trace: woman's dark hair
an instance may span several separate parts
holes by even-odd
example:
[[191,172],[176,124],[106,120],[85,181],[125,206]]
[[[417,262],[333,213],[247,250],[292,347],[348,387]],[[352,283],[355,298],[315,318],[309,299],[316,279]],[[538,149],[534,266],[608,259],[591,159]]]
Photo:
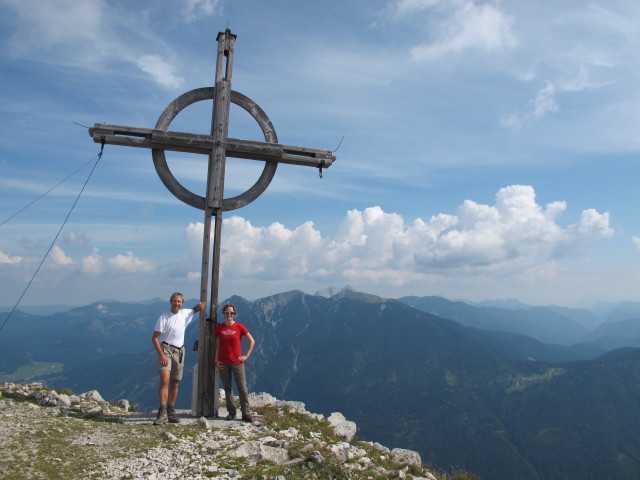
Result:
[[237,313],[237,309],[236,308],[233,304],[229,303],[222,307],[222,312],[224,312],[227,307],[231,307],[232,308],[234,313]]

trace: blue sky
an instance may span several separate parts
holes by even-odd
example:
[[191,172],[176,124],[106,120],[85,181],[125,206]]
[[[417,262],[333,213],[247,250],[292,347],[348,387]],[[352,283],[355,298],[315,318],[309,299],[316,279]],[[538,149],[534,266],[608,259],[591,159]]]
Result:
[[[228,27],[237,36],[232,88],[258,103],[273,121],[280,143],[336,150],[337,162],[320,178],[316,169],[281,164],[270,187],[248,207],[224,213],[220,299],[235,293],[252,299],[293,289],[309,292],[345,285],[385,297],[441,295],[454,299],[516,298],[526,303],[572,305],[601,301],[640,300],[640,220],[637,212],[640,171],[640,4],[635,0],[542,2],[453,0],[217,1],[0,0],[1,81],[0,98],[0,221],[4,221],[86,163],[81,171],[0,227],[0,305],[13,305],[22,293],[63,222],[90,171],[99,148],[80,124],[108,123],[152,128],[167,104],[186,91],[213,85],[218,33]],[[198,297],[204,213],[177,200],[160,182],[148,150],[109,145],[52,251],[22,301],[23,305],[82,304],[109,298],[125,301],[164,297],[176,290]],[[167,153],[170,169],[185,187],[204,196],[206,156]],[[227,159],[226,197],[237,195],[255,182],[263,167],[259,161]],[[198,133],[209,133],[212,102],[201,102],[181,112],[170,129]],[[230,137],[262,140],[258,126],[245,111],[232,107]]]

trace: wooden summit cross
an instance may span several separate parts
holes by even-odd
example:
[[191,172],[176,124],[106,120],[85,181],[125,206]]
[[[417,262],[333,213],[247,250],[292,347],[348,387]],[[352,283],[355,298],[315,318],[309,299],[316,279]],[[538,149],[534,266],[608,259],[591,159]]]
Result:
[[[215,217],[211,287],[208,318],[201,311],[199,326],[198,368],[196,410],[196,416],[218,416],[218,379],[213,360],[215,353],[214,329],[217,323],[217,313],[222,212],[240,208],[250,203],[263,193],[273,179],[278,163],[285,163],[315,167],[320,169],[329,167],[335,159],[331,151],[284,145],[279,144],[274,128],[265,112],[249,98],[231,89],[233,57],[236,36],[228,30],[219,33],[217,39],[218,45],[215,86],[196,89],[181,95],[168,105],[159,118],[154,129],[102,124],[97,124],[88,131],[96,143],[151,148],[155,168],[163,183],[178,199],[205,212],[200,300],[207,302],[211,238],[211,217]],[[209,156],[206,198],[185,189],[170,172],[165,156],[165,150],[204,154]],[[266,161],[261,175],[254,185],[236,197],[224,198],[224,182],[226,157],[232,157]],[[171,122],[185,107],[204,100],[214,100],[211,135],[192,134],[167,130]],[[230,103],[234,103],[248,112],[260,124],[266,142],[247,141],[228,137]]]

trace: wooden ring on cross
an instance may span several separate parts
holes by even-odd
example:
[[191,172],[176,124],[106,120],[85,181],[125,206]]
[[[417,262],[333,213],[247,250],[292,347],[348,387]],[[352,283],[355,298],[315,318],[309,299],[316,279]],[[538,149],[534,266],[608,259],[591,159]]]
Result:
[[[206,210],[206,198],[196,194],[187,189],[177,180],[168,167],[164,149],[152,149],[153,162],[156,170],[165,186],[180,200],[195,208]],[[167,130],[171,122],[183,109],[196,102],[206,100],[215,100],[215,87],[204,87],[187,92],[177,98],[167,106],[157,121],[155,129]],[[250,203],[263,193],[274,177],[278,161],[266,161],[261,175],[254,185],[242,194],[222,201],[222,210],[227,211],[240,208]],[[266,143],[279,143],[273,126],[266,113],[253,101],[244,95],[232,90],[231,92],[230,101],[247,111],[258,123],[264,135]]]

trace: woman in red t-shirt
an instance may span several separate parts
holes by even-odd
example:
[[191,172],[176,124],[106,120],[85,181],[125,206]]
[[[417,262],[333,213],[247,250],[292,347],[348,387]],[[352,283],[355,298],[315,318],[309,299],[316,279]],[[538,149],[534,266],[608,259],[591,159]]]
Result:
[[[226,407],[228,412],[227,419],[234,419],[236,415],[236,408],[232,388],[232,374],[235,381],[240,400],[242,416],[242,420],[252,422],[250,403],[249,405],[244,364],[256,343],[244,325],[233,320],[237,312],[235,306],[227,303],[223,308],[224,323],[217,326],[215,331],[216,341],[216,354],[215,363],[220,372],[221,379],[225,390]],[[246,354],[242,356],[241,338],[245,336],[249,344]]]

